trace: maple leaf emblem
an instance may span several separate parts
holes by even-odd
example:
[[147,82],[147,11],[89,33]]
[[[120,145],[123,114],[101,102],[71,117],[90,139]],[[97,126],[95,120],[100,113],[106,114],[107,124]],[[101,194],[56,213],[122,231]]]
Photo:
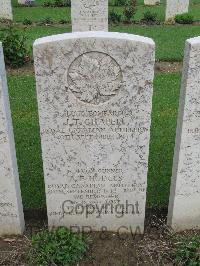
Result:
[[105,102],[109,100],[117,94],[120,89],[122,85],[122,73],[120,68],[116,61],[113,58],[106,54],[98,52],[90,52],[80,56],[72,63],[68,73],[68,81],[71,90],[78,99],[85,102],[93,104],[99,104]]

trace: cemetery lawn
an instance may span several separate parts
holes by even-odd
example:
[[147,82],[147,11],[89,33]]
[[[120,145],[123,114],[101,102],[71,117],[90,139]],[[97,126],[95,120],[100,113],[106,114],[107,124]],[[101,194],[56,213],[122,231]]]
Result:
[[[45,208],[45,198],[42,165],[37,107],[34,74],[24,75],[13,75],[9,74],[8,79],[12,114],[18,162],[21,184],[23,202],[25,209],[36,209]],[[175,137],[176,124],[180,83],[180,74],[162,74],[160,73],[155,75],[154,87],[153,110],[152,119],[151,138],[149,164],[148,187],[148,195],[147,206],[152,208],[159,207],[166,207],[168,203],[169,192]]]
[[157,26],[141,26],[132,24],[134,25],[126,25],[128,26],[123,25],[110,28],[113,31],[120,32],[124,32],[143,36],[152,38],[155,42],[156,46],[156,61],[182,61],[184,55],[185,41],[189,38],[194,37],[200,35],[200,26],[187,26],[189,25],[181,26],[167,26],[163,25]]
[[[110,31],[131,33],[133,34],[140,35],[148,37],[153,38],[156,44],[156,61],[182,61],[183,59],[185,43],[186,39],[200,35],[200,26],[187,26],[189,25],[181,26],[144,26],[144,27],[137,25],[119,25],[110,27]],[[32,48],[33,42],[37,39],[48,35],[52,35],[64,33],[71,31],[71,27],[69,24],[67,25],[42,26],[30,26],[25,29],[25,33],[27,37],[28,46],[29,46],[32,54]],[[20,27],[20,31],[22,30]]]
[[[116,26],[110,25],[109,31],[124,32],[145,36],[153,38],[156,44],[156,59],[160,61],[180,61],[183,59],[184,49],[186,39],[200,35],[200,25],[171,25],[173,26],[161,25],[147,26],[135,24],[125,25],[124,23]],[[37,0],[37,7],[19,7],[16,0],[12,0],[13,4],[14,22],[17,22],[20,29],[22,28],[22,23],[26,18],[36,23],[26,28],[27,40],[32,51],[32,45],[35,39],[45,36],[67,32],[71,32],[71,25],[69,24],[71,19],[70,8],[68,7],[51,8],[51,7],[46,8],[41,5],[46,1],[44,0]],[[158,14],[158,18],[162,21],[164,21],[165,7],[164,1],[161,0],[161,5],[150,7],[144,6],[143,1],[145,0],[138,0],[138,9],[134,20],[139,21],[142,17],[144,12],[148,10]],[[200,13],[200,0],[190,0],[190,11],[194,16],[197,21]],[[47,18],[52,19],[55,24],[48,26],[38,26],[37,23],[45,20]],[[114,8],[117,12],[122,13],[123,11],[123,7],[114,7],[110,6],[110,10]],[[60,20],[65,20],[69,23],[63,25],[59,24]],[[3,29],[3,24],[0,29]]]
[[[55,21],[59,21],[63,19],[70,21],[71,14],[70,13],[70,7],[58,7],[60,8],[45,7],[45,8],[42,6],[45,1],[46,0],[37,0],[37,6],[33,7],[21,7],[17,4],[17,0],[12,0],[13,5],[14,21],[19,22],[23,22],[23,20],[28,18],[32,21],[36,22],[41,20],[41,18],[50,17]],[[134,18],[135,21],[138,21],[143,18],[143,14],[147,11],[149,10],[154,13],[157,13],[157,16],[160,21],[164,21],[165,17],[165,0],[161,0],[161,4],[153,7],[144,6],[144,0],[138,0],[137,11]],[[199,18],[200,8],[200,4],[199,0],[190,0],[190,5],[189,12],[194,16],[194,20],[197,21]],[[109,9],[112,10],[114,9],[117,13],[122,14],[123,14],[123,8],[121,7],[116,7],[110,6]],[[114,3],[114,0],[109,1]]]

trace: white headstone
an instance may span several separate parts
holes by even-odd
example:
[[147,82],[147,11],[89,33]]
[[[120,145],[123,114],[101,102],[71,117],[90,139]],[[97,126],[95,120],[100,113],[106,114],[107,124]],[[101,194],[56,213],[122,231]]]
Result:
[[166,15],[166,20],[173,19],[176,15],[180,14],[187,13],[189,8],[189,0],[167,0]]
[[11,1],[12,0],[1,0],[0,7],[0,19],[4,19],[13,20],[12,8]]
[[156,5],[160,3],[160,0],[144,0],[144,4],[147,5]]
[[59,35],[40,39],[34,43],[34,53],[41,134],[48,214],[49,226],[87,226],[94,230],[100,230],[104,227],[111,231],[128,230],[143,232],[145,212],[149,145],[152,101],[154,68],[154,44],[151,39],[127,34],[99,32],[85,32]]
[[24,227],[24,220],[22,204],[18,173],[16,157],[14,139],[13,135],[10,109],[8,92],[4,62],[2,46],[0,42],[0,235],[9,234],[7,235],[15,234],[19,234],[23,233]]
[[71,3],[71,9],[72,27],[72,31],[108,31],[108,0],[72,0]]
[[177,231],[199,227],[200,229],[200,148],[200,37],[187,40],[185,53],[184,66],[180,99],[179,115],[177,127],[177,132],[172,179],[171,192],[169,204],[168,223],[171,227]]
[[18,3],[22,5],[30,5],[34,3],[36,1],[34,0],[18,0]]

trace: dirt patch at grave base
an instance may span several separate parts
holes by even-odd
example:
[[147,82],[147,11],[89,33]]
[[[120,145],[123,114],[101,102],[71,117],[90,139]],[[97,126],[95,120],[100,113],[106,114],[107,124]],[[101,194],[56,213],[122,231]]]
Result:
[[[165,226],[166,220],[166,210],[162,210],[156,211],[148,210],[147,213],[145,235],[135,235],[127,231],[127,234],[104,232],[96,232],[88,233],[87,235],[89,239],[89,249],[83,260],[77,265],[82,266],[122,266],[145,265],[151,266],[155,265],[168,265],[166,266],[174,265],[173,260],[174,248],[173,243],[169,229]],[[26,222],[27,220],[25,236],[19,237],[8,237],[0,238],[0,266],[16,266],[20,265],[26,266],[30,266],[27,260],[27,256],[30,248],[30,239],[32,235],[42,230],[46,229],[47,220],[42,218],[46,216],[41,213],[36,215],[34,219],[32,218],[36,212],[33,211],[28,214],[26,212]]]
[[24,265],[28,266],[28,264],[26,262],[26,254],[28,253],[30,242],[25,236],[19,237],[10,236],[8,237],[0,238],[0,265],[3,266],[8,266],[6,265],[13,266],[17,265],[16,266],[20,265],[20,266]]
[[172,242],[171,233],[165,224],[166,222],[166,210],[156,210],[158,211],[148,210],[147,213],[145,231],[144,235],[133,235],[130,228],[127,232],[127,234],[115,233],[99,233],[97,232],[89,235],[92,241],[90,247],[89,251],[87,255],[79,265],[82,266],[122,266],[145,265],[149,266],[166,265],[168,266],[173,265],[174,249],[173,240]]
[[[155,72],[158,73],[172,73],[181,72],[182,70],[182,62],[156,62],[155,67]],[[7,73],[10,75],[34,75],[34,66],[31,64],[18,68],[13,68],[7,67]]]
[[182,62],[156,62],[155,67],[156,74],[157,73],[173,73],[182,72],[182,68],[183,66]]
[[14,68],[6,67],[7,74],[12,75],[34,75],[34,68],[33,64],[28,64],[24,66],[19,68]]

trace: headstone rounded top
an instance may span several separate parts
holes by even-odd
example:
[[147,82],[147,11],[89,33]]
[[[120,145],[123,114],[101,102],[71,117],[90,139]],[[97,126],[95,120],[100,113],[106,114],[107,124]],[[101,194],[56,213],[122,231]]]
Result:
[[35,46],[49,43],[62,41],[71,39],[86,38],[98,38],[107,39],[107,38],[111,39],[124,40],[122,39],[127,40],[144,43],[155,46],[155,42],[150,38],[137,35],[124,33],[114,32],[93,31],[88,31],[84,32],[78,32],[59,34],[36,39],[33,45]]
[[187,40],[186,42],[191,44],[194,45],[192,44],[196,44],[200,45],[200,36],[199,36],[197,37],[196,37],[188,39]]

